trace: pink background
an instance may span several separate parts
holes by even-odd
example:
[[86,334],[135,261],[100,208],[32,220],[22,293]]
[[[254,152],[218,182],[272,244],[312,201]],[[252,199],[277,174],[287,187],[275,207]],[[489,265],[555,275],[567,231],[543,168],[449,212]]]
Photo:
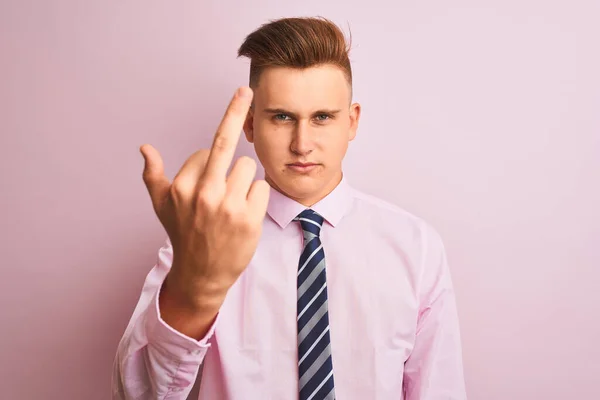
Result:
[[[162,152],[171,177],[190,153],[208,144],[234,88],[246,83],[247,62],[234,56],[245,35],[269,18],[322,14],[352,31],[356,97],[364,109],[358,137],[352,144],[344,167],[351,183],[426,218],[442,233],[447,245],[460,306],[467,382],[470,400],[600,399],[600,107],[599,2],[521,0],[459,1],[301,1],[282,5],[280,0],[242,1],[81,1],[5,0],[0,3],[0,81],[1,252],[0,379],[2,399],[107,399],[115,349],[164,237],[141,179],[142,160],[137,146],[149,141]],[[246,142],[240,145],[239,154],[254,154]]]

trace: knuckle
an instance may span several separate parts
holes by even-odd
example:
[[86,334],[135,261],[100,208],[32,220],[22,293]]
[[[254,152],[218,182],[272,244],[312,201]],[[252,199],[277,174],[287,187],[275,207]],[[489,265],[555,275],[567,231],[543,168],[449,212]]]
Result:
[[205,189],[203,189],[199,191],[197,198],[197,204],[201,207],[207,209],[212,209],[215,205],[216,203],[216,199],[214,195],[209,191]]
[[200,198],[207,200],[211,200],[211,199],[216,197],[216,192],[212,186],[208,181],[201,181],[198,186],[197,191],[197,196]]
[[145,172],[142,175],[143,182],[147,185],[153,182],[152,176],[149,173]]
[[231,223],[235,223],[237,226],[244,218],[242,209],[235,201],[227,200],[223,202],[221,211],[223,216],[225,220]]
[[147,168],[143,170],[142,175],[144,182],[148,183],[152,182],[156,179],[156,175],[158,175],[151,169]]
[[226,119],[235,117],[241,115],[243,112],[243,103],[236,98],[230,104],[226,111],[225,117]]
[[174,181],[170,188],[170,194],[174,197],[179,197],[185,193],[185,189],[183,184],[179,180],[175,180],[177,181]]
[[222,151],[226,150],[229,146],[229,141],[224,135],[220,134],[219,134],[215,137],[213,145],[213,149],[217,151]]
[[241,156],[236,162],[233,169],[234,181],[238,182],[238,179],[243,179],[244,181],[248,178],[255,175],[257,170],[257,165],[256,161],[252,158],[247,156]]
[[194,164],[196,164],[203,165],[208,159],[210,154],[210,150],[206,149],[202,149],[197,151],[191,156],[190,156],[189,160],[194,162]]
[[211,212],[216,212],[220,206],[223,200],[222,196],[221,191],[206,182],[201,184],[196,193],[196,200],[199,205],[207,211]]
[[209,157],[210,153],[210,149],[207,149],[206,148],[199,150],[197,153],[199,157],[203,159],[207,159]]
[[248,156],[241,156],[238,161],[240,164],[246,168],[251,168],[256,167],[256,161],[252,158]]
[[252,218],[244,218],[242,222],[240,223],[240,227],[244,232],[249,233],[255,232],[256,228],[256,224],[254,222]]

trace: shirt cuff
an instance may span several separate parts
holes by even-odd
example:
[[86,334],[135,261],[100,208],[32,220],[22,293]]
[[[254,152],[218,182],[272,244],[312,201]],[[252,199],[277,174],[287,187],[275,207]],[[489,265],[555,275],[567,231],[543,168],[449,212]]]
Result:
[[152,300],[151,305],[148,310],[146,322],[146,329],[148,342],[164,350],[166,353],[180,357],[185,358],[185,355],[190,355],[194,358],[204,356],[211,345],[210,340],[214,334],[219,318],[219,313],[216,317],[208,332],[203,338],[199,340],[189,337],[174,329],[163,320],[160,315],[159,300],[160,286]]

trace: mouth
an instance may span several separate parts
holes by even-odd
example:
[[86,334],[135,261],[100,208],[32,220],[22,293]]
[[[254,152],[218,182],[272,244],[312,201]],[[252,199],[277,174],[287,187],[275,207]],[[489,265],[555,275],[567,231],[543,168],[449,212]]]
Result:
[[315,163],[302,163],[296,162],[298,163],[293,163],[287,164],[287,167],[297,172],[301,172],[305,173],[309,172],[313,170],[319,166],[319,164]]

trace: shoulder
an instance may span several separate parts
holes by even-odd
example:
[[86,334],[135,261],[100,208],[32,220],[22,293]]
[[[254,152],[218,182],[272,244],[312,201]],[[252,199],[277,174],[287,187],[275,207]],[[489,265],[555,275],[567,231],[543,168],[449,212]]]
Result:
[[423,218],[415,214],[400,206],[382,198],[352,187],[352,193],[354,201],[354,210],[377,220],[385,221],[403,226],[408,226],[421,229],[428,223]]
[[353,206],[354,211],[365,218],[372,231],[387,234],[396,238],[402,238],[404,242],[411,242],[421,248],[422,252],[434,248],[439,249],[443,248],[443,244],[441,236],[437,229],[428,221],[422,217],[411,212],[399,205],[372,194],[367,193],[353,187],[352,194],[354,199]]
[[400,206],[373,195],[354,189],[353,209],[356,216],[360,218],[361,227],[365,228],[369,233],[369,240],[377,243],[377,250],[383,254],[390,254],[392,260],[396,256],[400,258],[404,267],[412,278],[416,290],[423,293],[430,293],[432,288],[450,285],[445,245],[439,232],[434,226],[423,218],[408,211]]

